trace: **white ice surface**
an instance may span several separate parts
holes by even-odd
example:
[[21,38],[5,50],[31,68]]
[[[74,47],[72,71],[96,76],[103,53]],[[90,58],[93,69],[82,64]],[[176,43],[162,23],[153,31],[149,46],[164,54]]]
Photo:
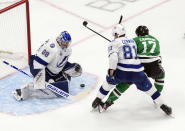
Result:
[[[99,78],[98,84],[95,90],[89,95],[82,100],[73,104],[51,111],[33,115],[23,116],[13,116],[1,113],[0,116],[0,125],[1,131],[84,131],[165,131],[185,131],[185,88],[184,84],[185,64],[185,40],[183,36],[185,32],[185,0],[138,0],[135,2],[126,2],[123,0],[116,0],[126,3],[125,7],[113,12],[107,12],[85,6],[85,4],[96,0],[30,0],[31,29],[32,51],[34,53],[41,43],[50,37],[56,36],[60,31],[65,30],[69,31],[72,37],[73,53],[70,60],[81,64],[85,72],[96,74]],[[82,26],[83,19],[90,21],[88,26],[100,32],[111,40],[111,27],[118,22],[120,14],[123,14],[124,23],[129,37],[134,37],[135,28],[140,24],[147,25],[150,30],[150,34],[154,35],[159,39],[161,46],[161,54],[163,57],[163,65],[166,71],[165,86],[162,94],[165,101],[173,108],[175,119],[165,116],[163,112],[158,109],[154,108],[153,104],[150,98],[135,88],[135,86],[131,87],[107,112],[101,114],[93,112],[91,112],[91,104],[100,86],[105,78],[107,67],[108,69],[107,48],[107,41],[92,33]],[[6,68],[8,72],[10,68]]]

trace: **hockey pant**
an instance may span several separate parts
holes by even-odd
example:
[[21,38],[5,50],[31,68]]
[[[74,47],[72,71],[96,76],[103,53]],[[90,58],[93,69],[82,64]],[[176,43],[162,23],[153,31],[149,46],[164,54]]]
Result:
[[148,75],[146,76],[150,77],[155,81],[154,84],[157,90],[160,92],[163,90],[165,76],[165,72],[164,69],[161,64],[162,63],[161,60],[156,60],[156,61],[149,63],[142,63],[142,64],[144,67],[144,72]]

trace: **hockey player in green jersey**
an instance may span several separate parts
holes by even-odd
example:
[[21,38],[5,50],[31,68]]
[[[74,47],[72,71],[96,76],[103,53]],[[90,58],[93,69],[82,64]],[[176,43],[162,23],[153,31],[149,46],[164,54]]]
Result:
[[[165,73],[163,68],[161,64],[160,48],[159,41],[154,37],[150,35],[149,36],[149,31],[147,27],[145,26],[138,26],[136,29],[135,34],[136,32],[137,37],[134,38],[134,42],[135,41],[137,46],[137,50],[138,56],[141,62],[144,67],[144,71],[147,75],[147,76],[152,78],[155,81],[154,84],[157,90],[160,92],[162,91],[164,84]],[[132,83],[121,83],[116,86],[116,87],[110,94],[107,100],[102,106],[103,109],[105,110],[115,102],[121,95],[123,93],[129,88]]]

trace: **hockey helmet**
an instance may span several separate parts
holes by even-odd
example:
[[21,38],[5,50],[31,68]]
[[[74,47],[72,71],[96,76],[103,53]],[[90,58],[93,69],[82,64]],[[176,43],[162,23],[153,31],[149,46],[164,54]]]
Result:
[[71,37],[70,34],[66,31],[64,31],[60,33],[56,40],[57,40],[57,41],[59,45],[63,45],[63,43],[68,43],[68,45],[71,41]]
[[115,34],[119,34],[117,35],[120,36],[126,34],[126,32],[124,26],[120,24],[117,24],[117,25],[113,27],[112,31],[112,35],[115,36]]
[[135,32],[137,36],[142,36],[149,35],[149,29],[145,26],[144,26],[141,25],[137,27]]

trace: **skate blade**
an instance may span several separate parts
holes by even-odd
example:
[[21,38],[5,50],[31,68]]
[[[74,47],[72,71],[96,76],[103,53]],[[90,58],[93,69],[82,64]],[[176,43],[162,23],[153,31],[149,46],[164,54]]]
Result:
[[154,105],[154,108],[157,109],[159,107],[155,101],[153,101]]
[[97,112],[101,113],[105,111],[100,105],[98,106],[96,107],[98,108],[92,108],[90,112]]
[[98,108],[99,113],[101,113],[105,111],[102,107],[102,106],[99,105]]
[[90,112],[98,112],[98,108],[91,108]]
[[173,114],[169,115],[166,115],[169,117],[175,119],[175,115]]

